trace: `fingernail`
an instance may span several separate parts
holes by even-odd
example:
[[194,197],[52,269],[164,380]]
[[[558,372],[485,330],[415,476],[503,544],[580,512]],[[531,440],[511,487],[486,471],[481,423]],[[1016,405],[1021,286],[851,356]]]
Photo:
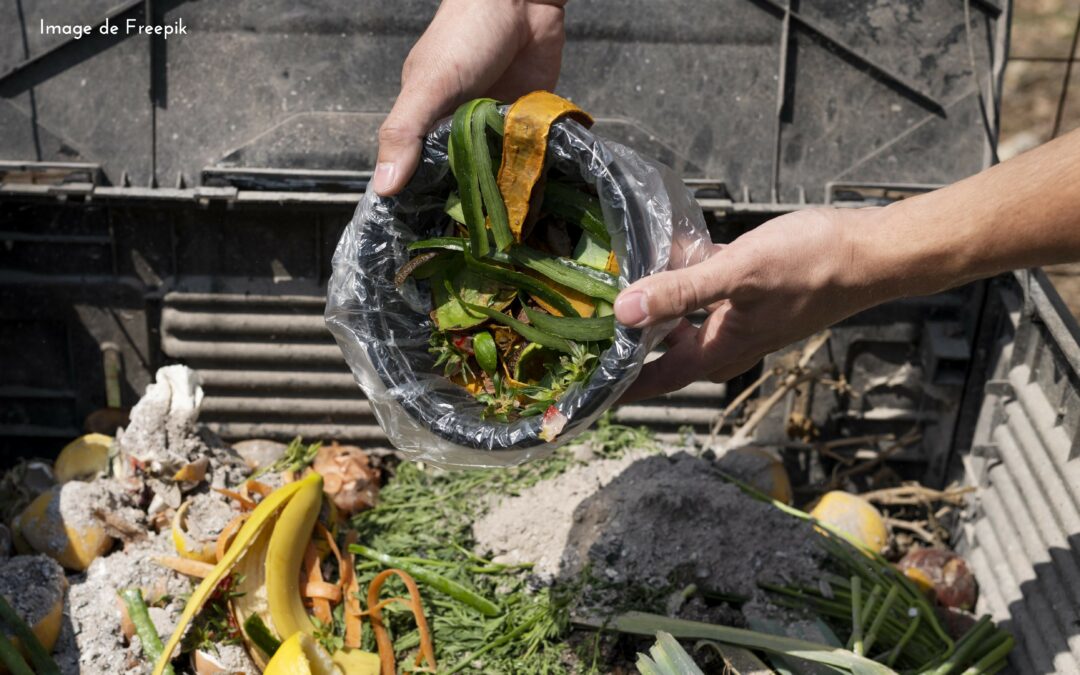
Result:
[[377,164],[373,177],[374,188],[377,193],[383,194],[391,188],[396,171],[395,163],[389,162],[381,162]]
[[617,317],[621,323],[628,326],[635,327],[639,326],[647,320],[648,316],[647,300],[646,295],[643,291],[622,292],[617,298],[614,306]]

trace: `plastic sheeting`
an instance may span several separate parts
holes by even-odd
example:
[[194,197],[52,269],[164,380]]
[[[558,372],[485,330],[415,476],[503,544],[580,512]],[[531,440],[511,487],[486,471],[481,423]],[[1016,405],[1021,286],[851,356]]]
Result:
[[[441,234],[449,218],[443,212],[447,195],[456,185],[447,163],[448,120],[429,134],[418,170],[405,190],[391,199],[377,196],[370,185],[342,236],[333,258],[325,319],[389,440],[410,459],[445,467],[488,467],[513,465],[544,456],[583,431],[616,402],[639,373],[647,355],[673,327],[674,323],[642,329],[628,328],[617,323],[613,344],[601,356],[599,364],[587,383],[570,388],[557,403],[558,411],[567,417],[567,425],[553,442],[542,440],[542,415],[507,423],[481,419],[483,408],[464,388],[447,380],[434,366],[434,357],[429,353],[432,301],[428,283],[410,280],[400,289],[393,283],[396,272],[409,258],[408,243]],[[576,175],[595,186],[620,267],[620,288],[655,272],[691,265],[706,258],[711,244],[700,209],[682,182],[669,169],[638,156],[626,147],[600,139],[572,119],[556,122],[549,135],[548,162],[570,176]]]

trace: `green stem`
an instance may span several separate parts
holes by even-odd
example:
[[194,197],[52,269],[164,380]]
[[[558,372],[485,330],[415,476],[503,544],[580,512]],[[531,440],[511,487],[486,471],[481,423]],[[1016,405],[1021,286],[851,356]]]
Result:
[[848,644],[848,649],[854,649],[854,645],[862,641],[863,631],[863,625],[861,601],[861,579],[857,576],[851,576],[851,604],[852,632]]
[[868,654],[876,640],[878,633],[899,593],[899,589],[893,585],[889,590],[882,605],[875,618],[865,639],[864,649]]
[[480,612],[486,616],[493,617],[500,615],[503,611],[499,606],[457,582],[436,573],[422,566],[411,563],[406,559],[395,557],[358,544],[349,545],[350,551],[389,567],[401,569],[413,577],[440,592]]
[[[120,591],[120,595],[127,609],[128,615],[134,625],[141,642],[143,653],[150,662],[155,663],[160,659],[163,651],[163,646],[156,629],[149,616],[148,609],[139,588],[129,588]],[[167,675],[173,675],[174,672],[171,665],[167,665],[163,672]]]
[[60,670],[48,651],[41,643],[30,627],[15,610],[4,596],[0,594],[0,619],[10,627],[28,654],[31,662],[39,675],[60,675]]
[[892,667],[919,627],[921,622],[921,613],[917,613],[900,639],[889,653],[885,664]]
[[994,672],[993,668],[999,664],[1004,662],[1007,656],[1014,646],[1015,642],[1014,638],[1009,634],[1001,631],[998,637],[994,640],[997,644],[983,655],[975,664],[964,671],[962,675],[984,675],[985,673]]
[[0,660],[6,667],[12,675],[34,675],[28,664],[16,648],[12,641],[0,629]]

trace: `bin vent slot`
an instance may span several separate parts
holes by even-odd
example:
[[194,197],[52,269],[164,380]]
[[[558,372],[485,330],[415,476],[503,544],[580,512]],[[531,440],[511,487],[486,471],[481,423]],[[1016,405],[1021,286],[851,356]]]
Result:
[[[166,358],[186,364],[198,371],[205,394],[200,419],[227,440],[260,437],[289,439],[295,436],[386,443],[386,439],[323,322],[324,298],[317,296],[285,296],[172,292],[165,296],[161,316],[161,348]],[[623,425],[648,425],[666,439],[675,439],[686,425],[698,433],[707,433],[712,420],[724,402],[726,385],[702,381],[659,399],[619,408],[614,418]]]

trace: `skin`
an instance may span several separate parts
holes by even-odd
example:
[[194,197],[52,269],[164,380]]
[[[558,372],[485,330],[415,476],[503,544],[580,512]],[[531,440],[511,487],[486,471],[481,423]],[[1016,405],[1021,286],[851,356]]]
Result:
[[[1078,130],[951,186],[876,209],[808,209],[775,218],[727,245],[715,245],[709,258],[697,265],[649,276],[621,292],[615,304],[616,319],[629,326],[649,326],[705,308],[710,314],[698,329],[683,320],[667,339],[668,351],[646,367],[621,402],[645,399],[684,387],[706,372],[713,381],[725,381],[751,368],[765,355],[874,305],[903,297],[930,294],[1013,269],[1080,260],[1080,134]],[[381,131],[375,189],[386,196],[400,191],[416,168],[423,134],[459,104],[478,95],[510,100],[536,89],[552,89],[557,81],[564,39],[562,2],[511,2],[504,0],[446,0],[408,57],[402,75],[402,91]]]

